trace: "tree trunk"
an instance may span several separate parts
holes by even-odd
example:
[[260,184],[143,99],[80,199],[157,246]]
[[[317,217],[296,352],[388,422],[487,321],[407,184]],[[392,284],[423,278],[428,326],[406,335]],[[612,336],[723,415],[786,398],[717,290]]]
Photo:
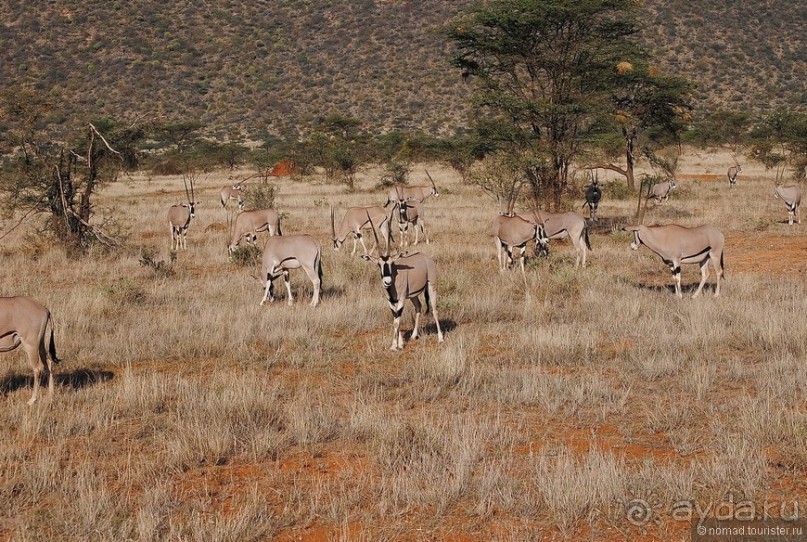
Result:
[[635,165],[634,147],[635,143],[635,135],[631,134],[626,136],[626,168],[625,173],[627,185],[631,190],[635,190],[635,177],[634,173]]

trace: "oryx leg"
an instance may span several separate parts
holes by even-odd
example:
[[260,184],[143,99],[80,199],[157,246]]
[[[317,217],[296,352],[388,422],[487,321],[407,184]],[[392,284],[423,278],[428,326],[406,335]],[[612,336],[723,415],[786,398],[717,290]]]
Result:
[[393,316],[393,338],[391,350],[403,349],[403,336],[400,330],[400,324],[402,313],[403,313],[404,299],[400,299],[395,303],[388,303]]
[[[368,251],[365,243],[363,239],[363,235],[360,233],[358,237],[358,239],[361,244],[365,254],[368,254]],[[355,240],[354,242],[354,250],[355,248]]]
[[25,351],[34,376],[32,397],[28,400],[28,405],[32,405],[37,401],[39,392],[41,376],[44,369],[49,378],[49,393],[53,393],[53,377],[47,354],[44,347],[44,340],[39,340],[37,344],[33,344],[26,341],[21,341]]
[[417,296],[410,299],[413,305],[415,310],[414,321],[414,328],[410,339],[414,339],[418,338],[422,305],[422,304]]
[[671,269],[673,276],[675,280],[675,294],[678,298],[682,298],[681,285],[681,267],[680,262],[673,262],[671,265]]
[[716,276],[716,287],[714,297],[718,297],[720,294],[720,286],[721,280],[723,276],[723,271],[721,262],[721,258],[722,254],[719,254],[710,254],[710,259],[712,263],[715,270]]
[[701,294],[703,286],[704,286],[707,280],[709,275],[709,271],[708,266],[711,256],[707,256],[700,264],[701,276],[701,280],[697,289],[692,296],[692,298],[697,298]]
[[585,268],[586,264],[587,249],[584,238],[585,230],[578,235],[579,236],[572,237],[573,243],[576,253],[576,258],[575,267],[581,266],[581,259],[582,261],[582,267]]
[[438,342],[443,342],[444,340],[443,334],[440,326],[437,308],[437,294],[436,290],[430,282],[427,287],[429,294],[429,299],[438,335]]
[[429,244],[429,240],[428,236],[425,231],[425,223],[422,219],[420,220],[419,220],[418,224],[420,228],[421,232],[424,236],[426,244]]
[[273,294],[273,277],[271,273],[267,274],[265,291],[264,295],[260,303],[260,306],[263,306],[266,301],[272,302],[274,301]]
[[505,254],[503,245],[499,237],[495,237],[495,241],[497,257],[498,260],[500,273],[504,272],[505,268]]
[[319,302],[320,298],[321,287],[321,283],[316,267],[320,263],[317,261],[314,268],[310,268],[307,266],[302,267],[312,284],[314,289],[312,299],[310,303],[311,306],[317,306]]
[[282,269],[282,276],[287,292],[288,305],[292,305],[294,300],[292,294],[290,285],[289,272],[287,269]]

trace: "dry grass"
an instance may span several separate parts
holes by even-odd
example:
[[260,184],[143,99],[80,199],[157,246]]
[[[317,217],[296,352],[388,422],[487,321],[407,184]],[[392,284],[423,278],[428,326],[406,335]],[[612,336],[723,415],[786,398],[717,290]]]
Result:
[[[5,355],[0,443],[0,540],[133,540],[527,540],[544,538],[632,539],[643,533],[667,539],[688,539],[688,527],[669,516],[677,500],[715,501],[730,491],[751,499],[805,497],[800,485],[807,467],[807,423],[803,399],[807,391],[804,251],[801,228],[782,225],[786,213],[771,196],[772,181],[750,164],[731,194],[722,182],[685,180],[667,204],[649,210],[646,222],[715,223],[727,234],[725,291],[722,298],[674,299],[668,269],[645,250],[631,254],[623,232],[593,234],[589,269],[575,270],[571,245],[555,242],[549,260],[529,263],[526,288],[519,274],[499,274],[487,226],[497,207],[437,164],[427,166],[444,193],[426,205],[433,244],[418,247],[434,257],[438,266],[438,305],[447,342],[438,346],[433,323],[425,319],[425,333],[399,353],[388,352],[392,324],[375,268],[348,253],[330,250],[327,208],[378,203],[384,196],[371,190],[377,173],[367,172],[354,193],[329,184],[279,181],[278,209],[285,213],[283,231],[313,233],[323,244],[325,293],[321,307],[308,308],[312,286],[301,273],[291,273],[296,304],[258,307],[263,287],[254,267],[229,264],[218,193],[226,175],[210,178],[199,190],[203,203],[189,233],[189,249],[170,261],[165,213],[181,196],[181,178],[131,179],[109,187],[99,204],[117,207],[129,223],[130,236],[123,252],[72,260],[56,249],[29,249],[24,231],[3,248],[3,295],[31,294],[49,306],[56,318],[59,386],[55,398],[29,408],[30,379],[21,354]],[[691,157],[683,168],[691,176],[715,174],[732,162],[728,155]],[[640,528],[627,521],[624,505],[638,498],[653,502],[654,521]],[[634,201],[603,201],[601,217],[630,217]],[[163,272],[139,263],[143,253],[165,262]],[[697,268],[684,267],[685,289],[698,284]],[[407,307],[403,329],[412,330],[411,307]]]

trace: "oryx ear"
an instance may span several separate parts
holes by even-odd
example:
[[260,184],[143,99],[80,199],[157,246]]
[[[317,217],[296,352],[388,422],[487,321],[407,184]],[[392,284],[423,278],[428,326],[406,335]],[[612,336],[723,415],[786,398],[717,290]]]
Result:
[[624,231],[637,231],[639,228],[639,226],[625,226],[621,228],[623,232]]
[[364,254],[360,256],[363,260],[368,261],[373,261],[373,259],[370,255],[366,254]]

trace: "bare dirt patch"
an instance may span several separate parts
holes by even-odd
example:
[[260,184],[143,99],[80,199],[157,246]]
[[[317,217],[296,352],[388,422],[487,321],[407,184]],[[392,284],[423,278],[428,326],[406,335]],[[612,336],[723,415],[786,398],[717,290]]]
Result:
[[726,243],[726,273],[770,275],[804,275],[807,271],[807,237],[799,236],[787,236],[776,234],[751,234],[737,233],[727,236]]

